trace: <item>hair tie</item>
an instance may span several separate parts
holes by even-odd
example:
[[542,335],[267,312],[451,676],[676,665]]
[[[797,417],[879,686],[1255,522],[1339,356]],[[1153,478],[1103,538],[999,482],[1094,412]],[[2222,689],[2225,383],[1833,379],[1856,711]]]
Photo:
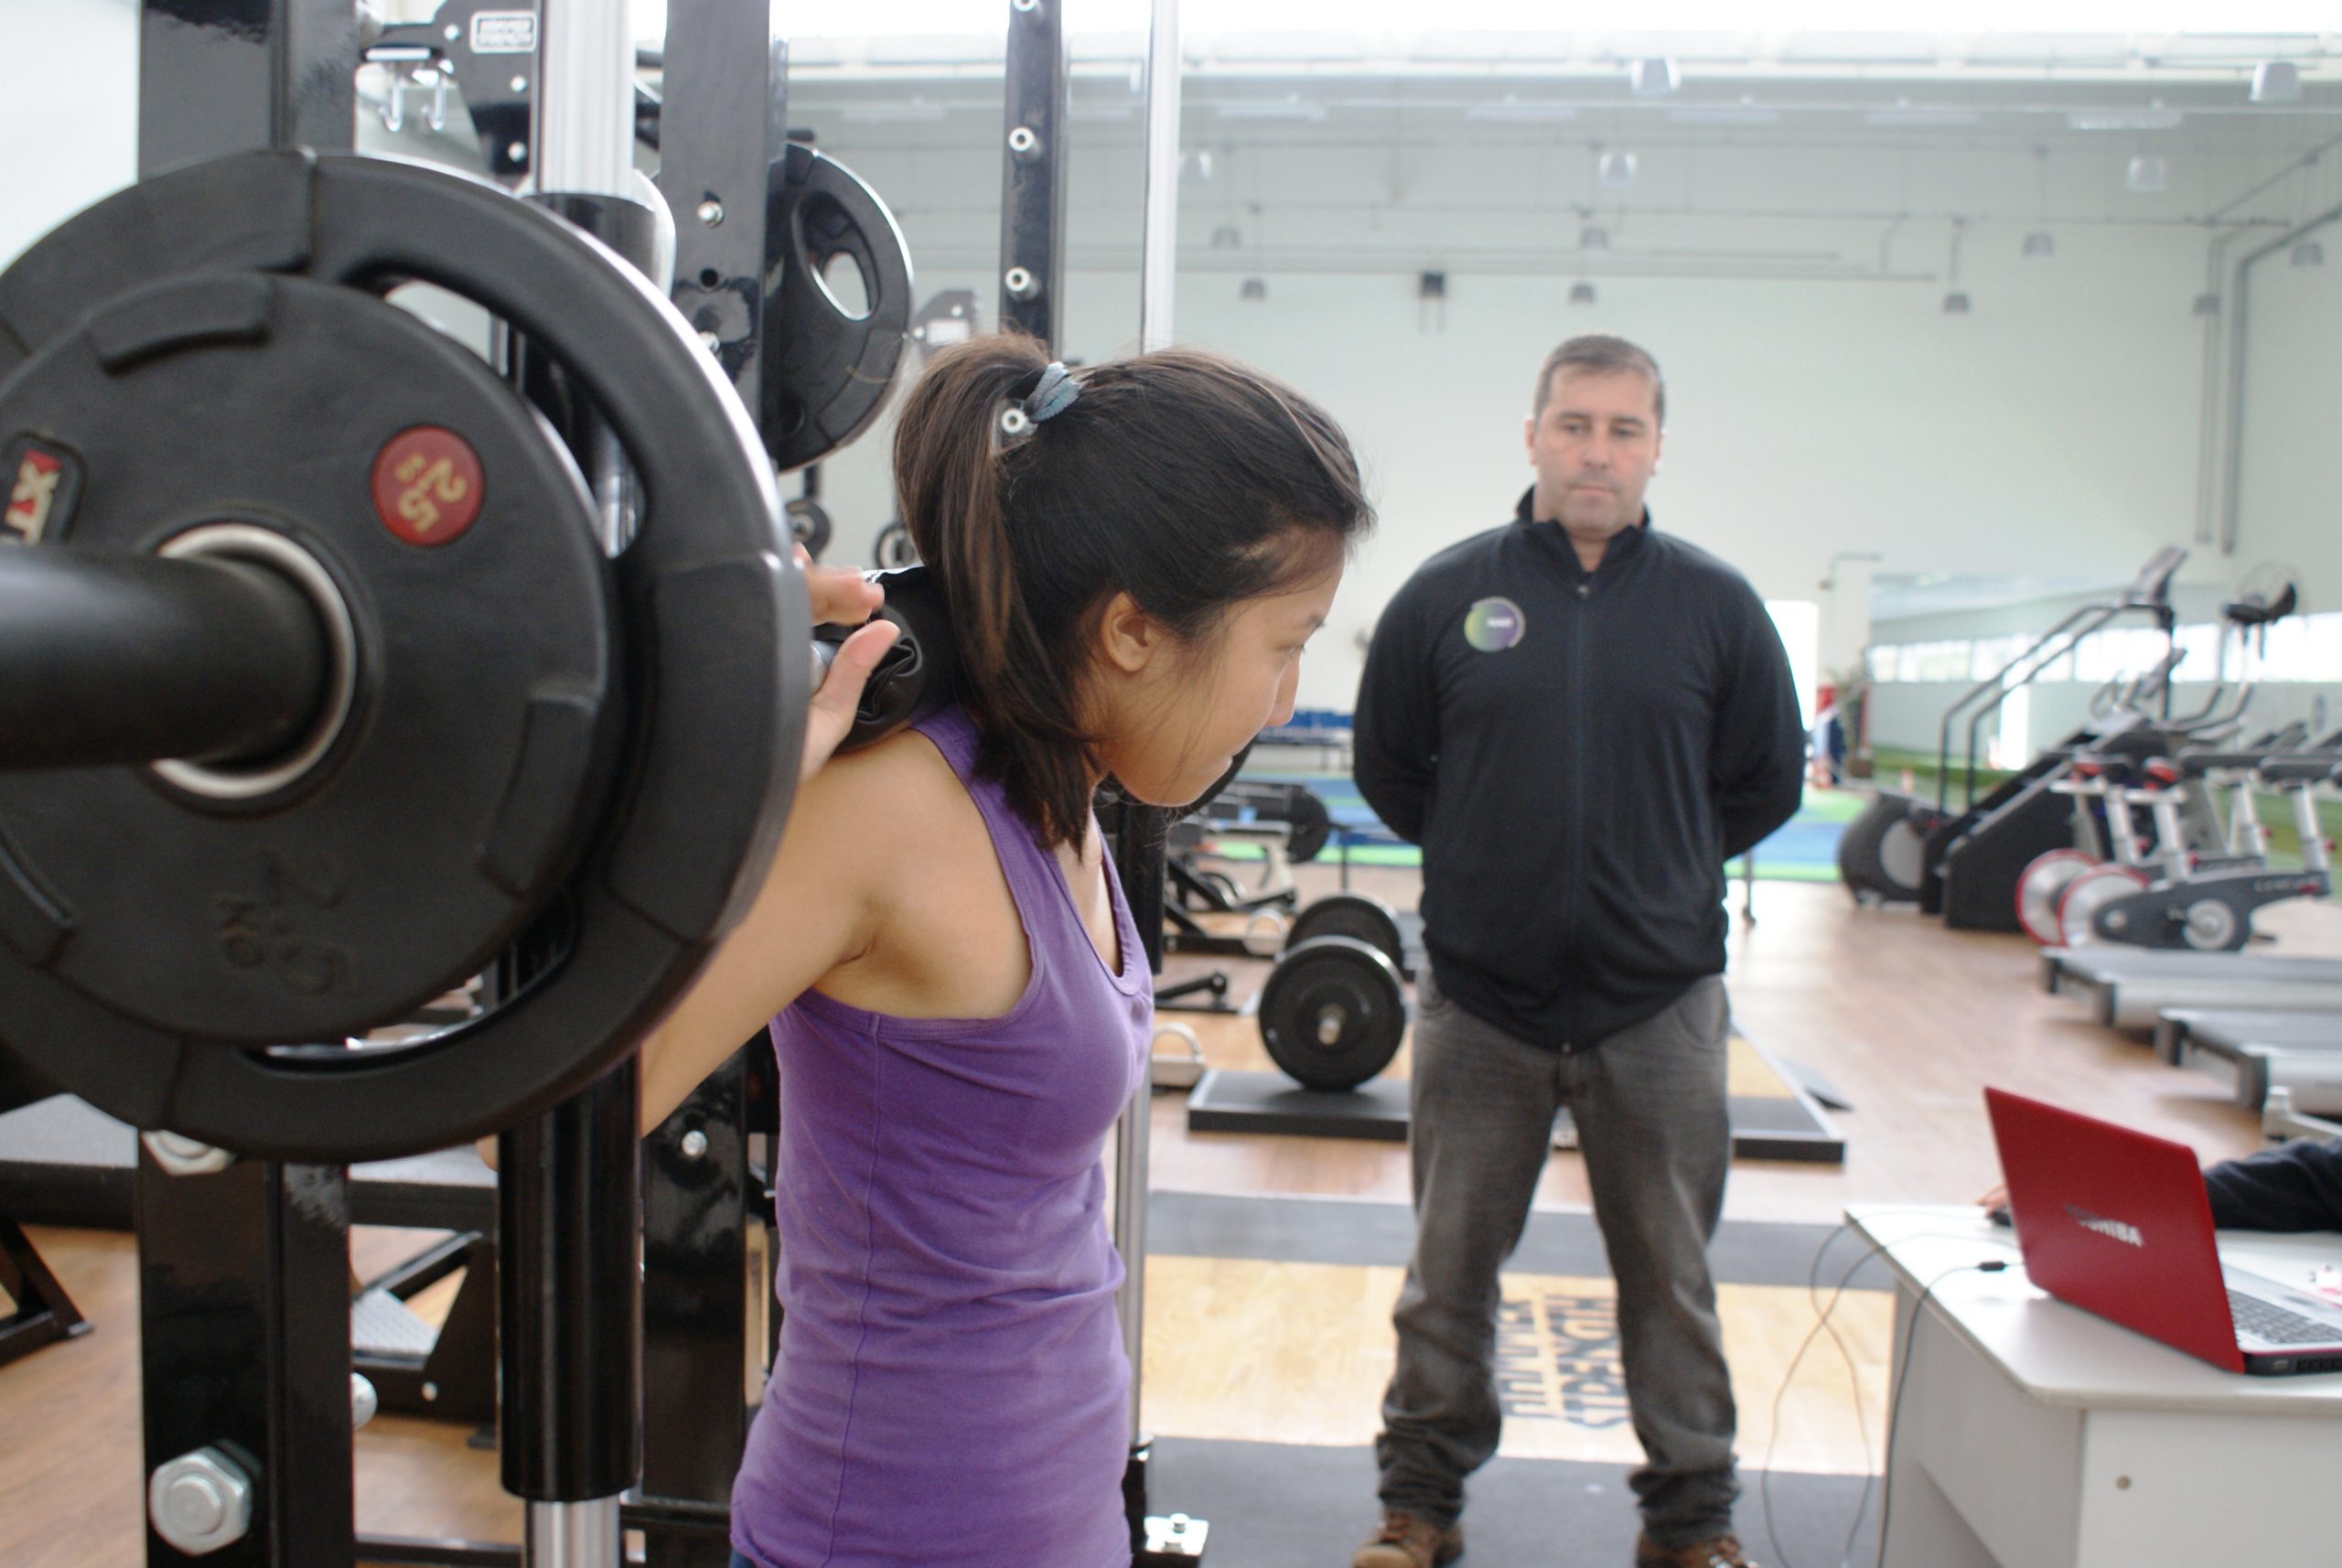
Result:
[[1071,406],[1079,395],[1081,387],[1061,361],[1051,361],[1041,373],[1032,392],[1019,402],[1012,403],[1000,415],[999,425],[1002,435],[1012,439],[1026,436],[1039,424]]
[[1025,402],[1026,412],[1035,424],[1043,423],[1070,405],[1080,394],[1080,386],[1061,361],[1052,361],[1043,371],[1034,391]]

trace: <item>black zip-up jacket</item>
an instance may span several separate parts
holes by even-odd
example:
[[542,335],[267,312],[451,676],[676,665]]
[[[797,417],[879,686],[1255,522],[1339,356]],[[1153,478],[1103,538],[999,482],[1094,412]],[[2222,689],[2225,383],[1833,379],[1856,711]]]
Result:
[[2297,1141],[2208,1167],[2205,1179],[2215,1223],[2218,1228],[2294,1232],[2342,1229],[2342,1140]]
[[1588,1046],[1661,1011],[1695,982],[1725,968],[1724,865],[1794,815],[1801,795],[1805,741],[1788,660],[1764,604],[1743,576],[1707,553],[1644,524],[1614,536],[1596,572],[1586,574],[1559,523],[1533,521],[1526,494],[1512,523],[1467,539],[1427,561],[1391,600],[1372,638],[1356,708],[1356,782],[1390,829],[1423,847],[1425,940],[1440,990],[1468,1012],[1529,1042],[1564,1051]]

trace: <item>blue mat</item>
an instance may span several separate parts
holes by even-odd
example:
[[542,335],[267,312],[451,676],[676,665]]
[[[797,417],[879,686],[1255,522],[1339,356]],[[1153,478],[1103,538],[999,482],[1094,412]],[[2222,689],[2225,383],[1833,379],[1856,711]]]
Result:
[[[1343,847],[1348,846],[1352,864],[1420,866],[1420,851],[1391,834],[1347,775],[1247,769],[1241,777],[1250,781],[1302,785],[1325,803],[1335,831],[1319,860],[1340,860]],[[1842,802],[1831,795],[1810,792],[1796,817],[1757,845],[1756,856],[1757,880],[1836,881],[1836,848],[1847,817]],[[1251,845],[1231,844],[1225,853],[1225,859],[1252,859],[1260,853]],[[1743,864],[1736,858],[1726,869],[1732,877],[1743,875]]]

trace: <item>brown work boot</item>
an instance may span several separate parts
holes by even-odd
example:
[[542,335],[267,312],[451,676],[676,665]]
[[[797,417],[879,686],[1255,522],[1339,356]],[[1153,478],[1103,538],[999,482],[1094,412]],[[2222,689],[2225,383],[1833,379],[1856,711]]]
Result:
[[1430,1568],[1449,1563],[1461,1555],[1464,1549],[1460,1522],[1443,1530],[1427,1520],[1400,1509],[1388,1509],[1376,1534],[1355,1552],[1352,1568]]
[[1671,1549],[1660,1549],[1646,1533],[1638,1538],[1635,1558],[1636,1568],[1758,1568],[1746,1554],[1737,1538],[1728,1533]]

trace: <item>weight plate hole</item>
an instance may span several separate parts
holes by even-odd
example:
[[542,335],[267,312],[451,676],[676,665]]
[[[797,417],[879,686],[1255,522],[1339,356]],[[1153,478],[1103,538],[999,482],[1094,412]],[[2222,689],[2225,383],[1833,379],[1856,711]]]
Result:
[[859,258],[850,252],[840,250],[823,259],[817,275],[822,291],[842,316],[854,320],[866,319],[871,313],[871,286]]

